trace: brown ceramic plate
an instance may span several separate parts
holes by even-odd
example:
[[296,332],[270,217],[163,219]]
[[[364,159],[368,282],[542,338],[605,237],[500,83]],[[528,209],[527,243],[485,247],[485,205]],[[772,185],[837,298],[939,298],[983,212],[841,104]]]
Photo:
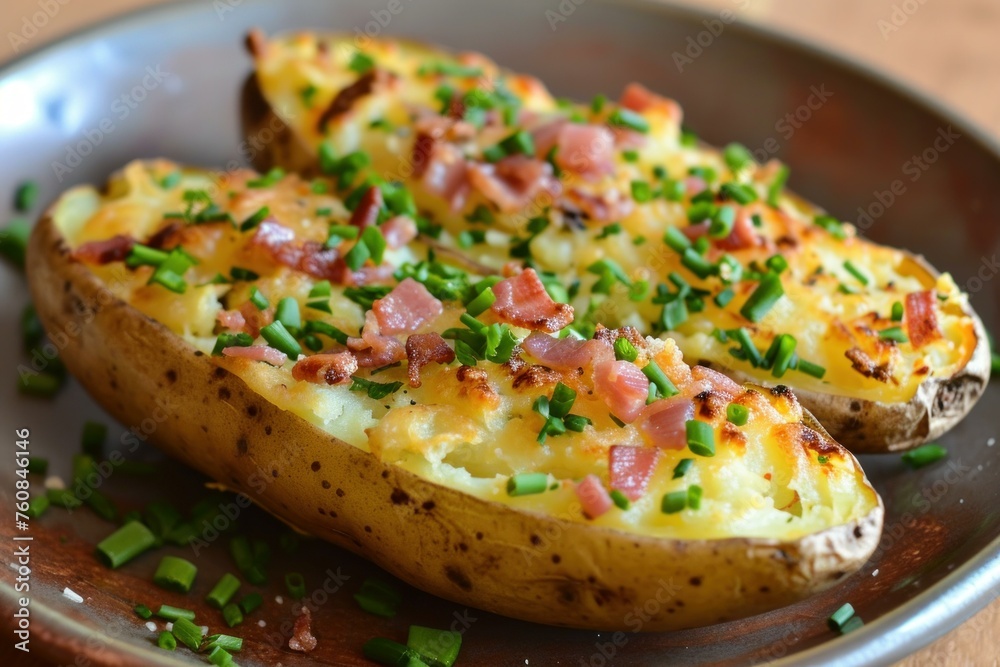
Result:
[[[773,154],[792,164],[794,189],[846,219],[858,222],[872,238],[923,253],[967,288],[989,328],[998,325],[995,253],[1000,235],[1000,150],[966,122],[871,72],[764,29],[733,24],[730,15],[708,15],[651,2],[512,1],[485,3],[427,0],[420,3],[223,0],[162,6],[80,34],[10,65],[0,75],[0,192],[10,192],[23,177],[39,180],[44,204],[72,183],[104,181],[111,170],[136,157],[165,156],[188,163],[223,166],[249,157],[237,129],[238,91],[251,65],[240,47],[246,29],[329,28],[358,33],[404,35],[462,49],[479,49],[512,68],[537,74],[561,94],[584,98],[637,79],[680,100],[695,130],[712,143],[740,140],[764,157]],[[351,596],[376,567],[328,545],[306,542],[289,558],[276,547],[282,526],[252,509],[239,511],[239,530],[267,538],[275,548],[273,574],[295,569],[305,574],[320,647],[306,658],[285,648],[292,605],[276,575],[264,591],[266,603],[237,632],[248,640],[238,662],[245,665],[364,664],[360,647],[373,635],[403,639],[410,622],[463,631],[463,665],[743,664],[775,660],[790,664],[882,664],[918,649],[973,614],[1000,592],[1000,467],[994,465],[998,390],[993,385],[968,419],[941,440],[952,450],[948,460],[913,473],[895,456],[865,457],[862,462],[888,506],[885,538],[869,565],[838,588],[802,604],[739,622],[675,634],[574,632],[517,622],[436,599],[405,586],[401,613],[390,621],[359,612]],[[96,564],[92,545],[112,528],[88,511],[52,510],[21,533],[9,513],[0,526],[7,563],[15,563],[13,534],[31,537],[30,593],[15,593],[17,571],[2,567],[0,594],[4,623],[10,625],[17,598],[29,595],[32,652],[77,665],[174,665],[200,662],[188,652],[166,653],[153,647],[155,635],[130,610],[136,602],[194,607],[200,620],[221,632],[221,618],[199,601],[219,574],[232,568],[224,535],[195,556],[188,548],[167,550],[196,560],[201,572],[192,596],[169,595],[149,583],[157,558],[147,554],[114,573]],[[9,380],[0,384],[0,412],[6,460],[0,486],[5,509],[13,510],[15,429],[30,428],[31,453],[51,458],[53,472],[67,478],[84,419],[107,419],[73,382],[52,402],[23,399],[12,388],[17,365],[31,362],[15,343],[0,351]],[[126,511],[163,498],[185,507],[205,496],[204,480],[143,446],[132,452],[118,443],[124,427],[114,426],[109,447],[155,464],[156,474],[135,477],[116,471],[101,486]],[[26,293],[23,279],[7,267],[0,269],[0,328],[13,343]],[[868,625],[841,639],[826,629],[826,616],[850,600]],[[77,604],[61,594],[67,586],[85,599]],[[156,428],[152,421],[129,428]]]

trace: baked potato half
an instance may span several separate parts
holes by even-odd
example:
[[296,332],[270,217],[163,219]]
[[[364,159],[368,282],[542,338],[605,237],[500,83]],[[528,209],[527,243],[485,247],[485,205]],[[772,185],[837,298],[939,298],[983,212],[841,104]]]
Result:
[[785,191],[788,169],[776,161],[760,166],[742,145],[713,150],[682,129],[679,105],[634,83],[614,103],[599,95],[587,106],[554,98],[537,79],[503,70],[482,55],[450,53],[415,43],[302,33],[271,39],[254,32],[248,40],[257,70],[244,88],[243,121],[257,168],[283,167],[306,174],[335,174],[346,194],[367,179],[405,183],[443,244],[496,271],[509,261],[530,265],[570,288],[569,300],[579,313],[575,324],[585,336],[597,322],[614,327],[633,324],[645,335],[674,338],[688,362],[712,366],[735,378],[768,385],[788,384],[838,441],[856,452],[896,451],[914,447],[945,432],[970,410],[989,380],[989,350],[982,324],[953,280],[906,251],[878,245],[858,236],[855,229]]
[[457,602],[539,623],[592,629],[671,630],[724,621],[780,607],[827,587],[861,567],[880,541],[883,505],[853,456],[816,424],[787,388],[740,386],[717,372],[685,364],[673,340],[640,336],[634,328],[598,329],[592,339],[553,335],[572,324],[573,308],[550,297],[534,269],[481,277],[417,238],[413,204],[395,185],[369,186],[349,211],[323,179],[307,182],[295,175],[197,171],[154,160],[131,163],[101,191],[81,186],[64,194],[39,223],[30,240],[27,265],[36,311],[49,332],[66,332],[65,364],[99,402],[126,425],[165,413],[150,439],[167,452],[250,499],[296,528],[363,555],[412,585]]

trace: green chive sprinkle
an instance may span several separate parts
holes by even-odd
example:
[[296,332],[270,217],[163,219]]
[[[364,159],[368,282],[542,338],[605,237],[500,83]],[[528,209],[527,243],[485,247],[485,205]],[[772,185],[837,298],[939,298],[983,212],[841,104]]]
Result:
[[850,603],[846,603],[835,611],[828,619],[828,624],[831,630],[839,631],[848,620],[855,615],[855,611],[853,607]]
[[623,336],[616,338],[613,348],[614,346],[615,355],[617,360],[622,360],[631,362],[635,362],[638,356],[638,351],[630,341]]
[[788,369],[794,354],[797,343],[796,339],[789,334],[781,334],[775,340],[777,346],[772,368],[772,375],[777,378],[782,377]]
[[177,642],[172,632],[166,631],[162,631],[159,635],[157,641],[157,646],[162,649],[170,651],[176,650],[177,646]]
[[15,195],[15,209],[19,212],[26,212],[35,206],[38,196],[39,189],[37,183],[30,181],[26,181],[17,188]]
[[234,667],[235,665],[231,654],[223,648],[219,646],[215,646],[208,654],[208,659],[209,663],[218,667]]
[[855,265],[850,260],[846,260],[843,264],[844,269],[858,280],[861,284],[865,286],[869,285],[869,278]]
[[0,231],[0,254],[16,266],[23,268],[27,245],[31,230],[31,225],[25,220],[17,219],[12,221]]
[[790,168],[786,165],[781,165],[774,179],[768,188],[767,203],[774,208],[778,208],[780,201],[780,197],[790,174]]
[[723,155],[724,161],[731,171],[738,172],[748,167],[754,163],[754,158],[748,149],[740,143],[730,143],[724,148]]
[[100,542],[96,548],[99,558],[105,565],[114,569],[129,561],[155,545],[156,539],[146,526],[137,521],[131,521],[120,528]]
[[701,501],[703,494],[703,489],[698,485],[691,485],[687,490],[687,506],[693,510],[699,510],[701,505]]
[[834,217],[829,215],[818,215],[814,217],[814,224],[824,229],[837,240],[846,240],[847,234],[843,227],[841,221]]
[[665,244],[677,253],[684,253],[687,249],[691,248],[691,242],[685,234],[679,228],[671,227],[665,231],[663,239]]
[[301,600],[305,595],[305,582],[302,574],[294,572],[285,573],[285,584],[290,596],[295,600]]
[[161,605],[156,613],[157,616],[170,621],[176,621],[182,618],[193,621],[195,617],[195,611],[163,604]]
[[823,367],[805,360],[800,359],[797,366],[797,370],[820,380],[825,375],[826,369]]
[[133,609],[137,616],[145,620],[151,618],[153,614],[151,610],[145,605],[141,604],[137,604]]
[[906,452],[901,457],[904,463],[914,469],[918,469],[926,466],[946,458],[948,453],[946,449],[940,445],[935,443],[929,443]]
[[258,592],[252,592],[244,597],[239,603],[239,606],[244,615],[248,615],[261,606],[263,602],[263,597]]
[[660,397],[665,398],[673,396],[679,393],[677,389],[654,360],[650,360],[641,370],[655,387],[659,393]]
[[192,621],[184,617],[176,619],[173,623],[172,630],[174,637],[193,651],[197,651],[202,643],[202,635],[200,627],[196,626]]
[[420,664],[424,664],[417,652],[406,646],[385,638],[373,638],[365,643],[363,647],[363,655],[370,660],[382,665],[398,667],[419,667]]
[[411,625],[408,632],[407,646],[418,654],[423,662],[436,667],[452,667],[457,659],[461,647],[462,637],[460,633],[453,631],[436,629],[422,626]]
[[909,339],[900,327],[892,327],[879,331],[879,339],[891,341],[898,343],[905,343],[909,342]]
[[622,492],[617,489],[611,490],[609,495],[614,503],[619,509],[628,510],[630,506],[630,501]]
[[742,426],[747,423],[749,416],[749,409],[745,406],[731,402],[727,407],[727,420],[732,423],[738,426]]
[[256,286],[251,286],[249,301],[260,310],[264,310],[270,306],[269,302],[267,298]]
[[197,567],[192,563],[182,558],[171,556],[164,556],[161,560],[153,577],[154,583],[163,588],[183,593],[189,592],[197,573]]
[[651,186],[647,181],[635,180],[631,182],[631,191],[633,199],[637,202],[642,203],[648,202],[653,198],[653,194]]
[[623,127],[641,133],[646,133],[650,130],[649,122],[642,116],[635,112],[628,109],[618,108],[611,113],[608,118],[608,122],[613,126]]
[[694,462],[694,459],[688,458],[682,458],[674,468],[672,479],[676,479],[684,477],[685,475],[692,466]]
[[672,514],[680,512],[687,506],[688,498],[688,493],[686,489],[682,491],[677,491],[664,494],[661,501],[661,511],[666,514]]
[[297,301],[292,297],[284,297],[277,304],[274,317],[276,321],[281,322],[290,332],[295,331],[301,328],[301,319],[299,305]]
[[854,616],[847,621],[840,629],[840,634],[845,635],[863,627],[864,623],[860,616]]
[[276,320],[260,330],[260,334],[271,346],[288,355],[290,359],[295,360],[302,353],[302,349],[298,342],[291,335],[280,320]]
[[771,309],[784,293],[782,284],[779,275],[774,273],[767,273],[760,281],[757,287],[741,308],[740,314],[752,322],[759,322]]
[[774,272],[780,274],[788,268],[788,262],[782,255],[776,254],[766,260],[765,265]]
[[729,236],[735,223],[736,211],[734,207],[725,205],[719,207],[713,216],[712,216],[708,232],[709,236],[716,239],[723,239]]
[[904,314],[904,308],[902,302],[897,301],[892,304],[891,311],[891,319],[897,322],[902,321]]
[[217,609],[221,609],[227,605],[232,599],[240,587],[240,583],[239,579],[230,573],[225,573],[215,585],[206,597],[208,604]]
[[267,206],[263,206],[241,223],[240,230],[244,232],[254,229],[270,215],[270,211]]
[[715,455],[715,448],[714,433],[711,424],[693,419],[686,422],[686,436],[689,449],[694,453],[706,457],[711,457]]
[[723,308],[730,303],[735,296],[735,293],[731,287],[727,287],[712,298],[718,307]]
[[520,473],[512,476],[508,479],[507,486],[507,492],[509,496],[516,496],[538,494],[543,492],[547,489],[548,483],[548,475],[544,473]]
[[231,628],[242,623],[244,619],[240,606],[234,603],[229,603],[223,607],[222,614],[227,626]]
[[227,651],[236,652],[242,650],[243,642],[242,638],[224,634],[214,634],[204,638],[204,650],[212,650],[216,648],[221,648]]

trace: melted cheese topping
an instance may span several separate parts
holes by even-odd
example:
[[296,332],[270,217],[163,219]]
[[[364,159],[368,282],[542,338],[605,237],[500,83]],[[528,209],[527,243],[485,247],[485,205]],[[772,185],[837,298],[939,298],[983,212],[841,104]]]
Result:
[[[246,359],[209,356],[215,362],[231,371],[267,400],[356,447],[441,484],[484,498],[563,518],[657,536],[689,538],[748,536],[792,539],[864,516],[880,502],[852,456],[837,444],[802,424],[802,410],[791,393],[749,389],[734,400],[749,409],[750,419],[740,428],[726,421],[725,409],[701,407],[699,419],[712,425],[717,453],[712,457],[695,456],[691,451],[664,449],[645,494],[627,510],[614,509],[593,520],[584,516],[573,482],[593,473],[608,485],[611,445],[645,445],[634,425],[617,425],[585,376],[573,371],[558,377],[578,393],[572,411],[593,421],[583,431],[549,436],[544,446],[535,441],[544,420],[531,406],[542,395],[551,395],[553,382],[517,384],[508,366],[482,361],[474,369],[452,364],[426,366],[419,389],[406,385],[406,364],[377,372],[361,371],[354,376],[381,383],[400,382],[401,388],[379,399],[344,384],[330,385],[296,381],[292,376],[293,359],[278,367]],[[306,320],[321,320],[356,335],[364,322],[364,309],[338,285],[332,285],[331,314],[306,307],[316,279],[276,262],[253,245],[253,230],[241,231],[238,225],[263,206],[300,240],[324,241],[330,221],[343,223],[346,212],[341,202],[291,175],[267,187],[252,187],[256,174],[244,171],[222,174],[183,170],[166,161],[131,164],[113,178],[104,196],[86,187],[68,191],[55,206],[54,222],[81,258],[86,244],[124,235],[143,241],[174,225],[169,246],[178,244],[199,262],[184,272],[186,288],[181,294],[149,282],[153,267],[126,269],[121,261],[87,264],[115,294],[209,355],[214,349],[220,311],[245,305],[254,286],[273,303],[286,296],[298,300]],[[644,355],[655,360],[680,390],[685,388],[691,374],[673,340],[648,338]],[[203,224],[177,223],[175,214],[186,209],[185,192],[206,191],[216,206],[234,220]],[[546,472],[551,489],[534,495],[509,496],[505,486],[512,475],[525,472]],[[700,507],[666,515],[660,508],[663,495],[695,485],[704,491]],[[416,242],[386,255],[386,261],[396,266],[427,254],[427,249]],[[254,271],[258,278],[235,281],[212,280],[236,267]],[[454,326],[463,308],[452,301],[435,326]],[[673,470],[684,457],[696,460],[685,476],[674,479]],[[518,339],[529,332],[515,329]]]
[[[703,361],[741,371],[763,384],[778,382],[770,370],[733,357],[734,342],[712,333],[745,327],[762,354],[781,333],[795,335],[797,357],[826,369],[821,378],[793,369],[779,380],[795,388],[889,403],[909,402],[922,382],[950,377],[967,364],[978,342],[965,296],[947,274],[938,277],[903,252],[866,241],[846,222],[840,228],[847,238],[840,240],[813,222],[819,209],[781,192],[777,208],[765,203],[780,164],[748,164],[733,171],[720,151],[682,139],[680,110],[672,101],[659,98],[640,115],[650,127],[633,154],[616,149],[613,172],[594,182],[567,172],[560,176],[562,192],[574,190],[611,202],[632,201],[632,182],[648,183],[655,192],[661,185],[653,170],[661,170],[683,184],[692,170],[711,169],[717,176],[710,186],[732,181],[751,188],[758,200],[737,209],[756,217],[762,245],[729,252],[744,268],[763,267],[769,257],[781,253],[789,267],[780,275],[785,295],[760,321],[751,323],[738,312],[757,284],[745,279],[732,285],[736,296],[722,308],[712,298],[727,287],[718,275],[701,279],[681,264],[681,257],[661,241],[667,228],[687,228],[692,191],[676,202],[662,196],[636,202],[631,211],[617,219],[622,232],[607,235],[601,223],[569,216],[552,197],[542,196],[524,210],[513,214],[496,213],[483,242],[462,251],[494,271],[510,259],[511,248],[528,237],[533,263],[565,285],[581,283],[572,302],[578,314],[608,326],[633,325],[645,334],[666,335],[656,324],[663,306],[648,298],[632,301],[625,283],[613,284],[610,295],[590,292],[599,277],[582,270],[605,257],[619,263],[633,283],[646,280],[653,289],[674,272],[704,293],[703,307],[669,332],[691,364]],[[258,83],[274,111],[314,153],[326,141],[338,156],[360,149],[371,157],[371,172],[408,185],[422,211],[446,229],[441,243],[452,245],[460,233],[485,227],[467,222],[470,214],[490,201],[474,190],[460,209],[454,210],[414,176],[415,110],[440,109],[443,87],[461,95],[473,90],[505,89],[519,101],[522,119],[534,115],[572,118],[574,122],[607,124],[614,105],[607,103],[600,109],[557,101],[535,78],[504,71],[480,54],[455,55],[412,43],[371,39],[360,53],[350,37],[309,34],[287,35],[261,45],[256,54]],[[923,345],[882,340],[878,331],[907,324],[890,319],[894,303],[904,303],[907,294],[927,290],[936,292],[935,316],[941,337]],[[396,76],[392,84],[374,88],[321,128],[320,118],[341,92],[357,81],[364,61]],[[489,125],[468,139],[455,142],[465,155],[476,158],[514,129]],[[551,221],[545,230],[532,236],[526,225],[536,215]],[[472,69],[472,76],[435,73],[449,67]],[[847,260],[867,279],[865,285],[844,266]],[[714,262],[723,252],[712,248],[707,257]]]

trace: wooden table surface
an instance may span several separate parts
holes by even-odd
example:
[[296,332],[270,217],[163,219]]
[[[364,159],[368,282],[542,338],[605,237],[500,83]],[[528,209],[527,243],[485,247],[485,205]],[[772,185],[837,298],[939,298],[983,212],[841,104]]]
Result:
[[[1000,138],[1000,97],[996,86],[1000,69],[1000,3],[995,0],[950,0],[946,2],[917,0],[692,0],[688,2],[717,10],[732,9],[748,21],[765,22],[865,62],[932,95]],[[163,0],[3,0],[0,18],[0,62],[39,47],[71,31],[134,8],[152,4]],[[898,664],[903,667],[934,666],[1000,666],[1000,603],[999,599],[970,620],[929,647]],[[0,648],[0,664],[32,666],[43,664],[25,661],[23,654],[11,655],[7,641]]]

